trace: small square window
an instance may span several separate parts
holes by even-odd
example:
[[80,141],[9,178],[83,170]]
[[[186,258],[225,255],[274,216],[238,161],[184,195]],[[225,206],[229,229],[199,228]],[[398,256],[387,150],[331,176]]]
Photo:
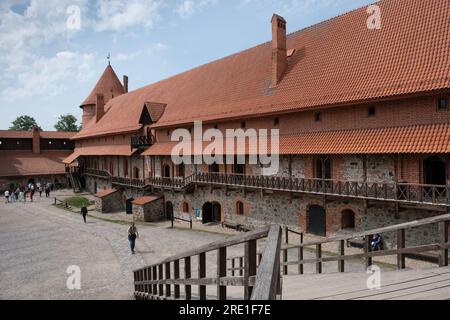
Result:
[[167,136],[170,136],[170,130],[167,130]]
[[441,97],[440,99],[439,97],[438,104],[438,109],[439,111],[443,111],[448,109],[448,99],[445,97]]
[[314,114],[314,118],[315,122],[320,122],[322,119],[322,114],[321,112],[317,112]]
[[376,108],[372,106],[373,107],[369,107],[368,112],[368,117],[374,117],[376,114]]
[[214,129],[218,129],[218,124],[215,124],[214,127]]
[[278,126],[280,121],[278,117],[277,116],[274,120],[274,126]]
[[242,121],[241,123],[241,127],[242,129],[246,128],[246,121]]

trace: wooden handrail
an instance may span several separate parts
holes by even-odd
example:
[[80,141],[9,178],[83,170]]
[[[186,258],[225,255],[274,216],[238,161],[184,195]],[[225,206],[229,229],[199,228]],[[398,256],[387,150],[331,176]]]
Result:
[[353,233],[350,235],[332,237],[322,240],[306,242],[302,244],[298,245],[292,245],[286,246],[286,249],[293,249],[295,248],[311,246],[319,244],[323,244],[345,240],[352,240],[350,239],[365,237],[371,235],[379,234],[401,230],[416,227],[437,223],[450,220],[450,214],[443,215],[417,220],[400,224],[370,230],[366,231]]
[[258,268],[255,284],[251,298],[251,300],[276,300],[277,293],[281,295],[280,260],[280,252],[282,235],[280,226],[275,225],[271,226],[268,234],[266,247],[262,256],[262,259]]

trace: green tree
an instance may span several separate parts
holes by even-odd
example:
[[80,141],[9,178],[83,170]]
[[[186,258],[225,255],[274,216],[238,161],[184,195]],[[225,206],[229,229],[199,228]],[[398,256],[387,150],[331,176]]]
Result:
[[17,117],[14,121],[13,121],[9,130],[28,131],[29,131],[34,127],[38,127],[36,120],[32,117],[25,115]]
[[54,127],[57,131],[62,132],[75,132],[79,131],[79,127],[77,125],[77,118],[70,114],[66,114],[68,115],[61,115],[58,120]]

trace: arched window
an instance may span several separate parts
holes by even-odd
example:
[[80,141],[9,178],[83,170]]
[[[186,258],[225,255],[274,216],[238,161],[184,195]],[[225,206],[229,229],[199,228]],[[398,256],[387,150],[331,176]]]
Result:
[[168,178],[172,177],[171,176],[171,169],[169,165],[167,164],[166,163],[163,167],[163,177]]
[[185,167],[184,163],[181,163],[181,164],[177,166],[177,176],[180,177],[184,177],[185,175]]
[[114,176],[114,164],[112,160],[111,160],[109,164],[109,170],[111,175]]
[[183,202],[183,204],[182,208],[184,213],[188,213],[190,212],[189,207],[189,203],[185,202]]
[[126,158],[123,163],[124,169],[124,175],[125,177],[129,175],[129,170],[128,165],[129,167],[128,161]]
[[331,179],[331,158],[327,157],[317,157],[315,160],[315,178],[320,179]]
[[438,156],[434,156],[428,158],[424,160],[423,166],[424,170],[424,183],[431,185],[439,185],[446,186],[446,173],[447,169],[446,162]]
[[236,211],[237,215],[244,215],[244,205],[242,201],[238,201],[236,204]]
[[355,213],[351,210],[345,210],[342,212],[341,219],[341,228],[344,229],[349,229],[354,230],[355,228]]

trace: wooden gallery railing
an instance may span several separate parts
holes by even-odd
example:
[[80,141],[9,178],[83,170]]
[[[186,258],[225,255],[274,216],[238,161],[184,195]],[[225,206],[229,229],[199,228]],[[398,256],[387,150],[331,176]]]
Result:
[[[438,265],[441,267],[448,266],[448,251],[450,246],[448,237],[450,214],[438,216],[405,223],[353,234],[348,236],[335,237],[320,241],[307,242],[296,245],[289,245],[281,249],[283,260],[281,263],[283,270],[283,274],[288,275],[288,266],[298,266],[298,273],[303,275],[303,266],[306,264],[315,264],[315,269],[316,273],[322,273],[322,264],[328,262],[337,262],[337,268],[338,272],[345,272],[345,260],[354,259],[364,259],[367,267],[373,265],[373,257],[392,256],[397,256],[397,265],[398,269],[404,269],[406,265],[405,257],[409,254],[415,254],[427,252],[438,252]],[[406,236],[408,231],[414,228],[437,225],[437,240],[432,243],[424,245],[414,245],[408,246],[406,243]],[[380,234],[382,238],[385,233],[395,233],[397,242],[396,248],[377,251],[371,251],[371,245],[374,235]],[[346,242],[356,238],[365,238],[364,253],[345,254]],[[324,257],[322,250],[324,244],[338,243],[338,254]],[[316,257],[309,259],[304,259],[304,250],[309,247]],[[294,261],[287,261],[288,253],[295,250],[294,254],[298,258]]]
[[[135,297],[139,300],[170,299],[182,299],[189,300],[193,299],[192,286],[198,286],[196,299],[207,300],[207,285],[216,287],[216,298],[220,300],[227,300],[227,287],[243,287],[243,295],[243,299],[269,300],[276,299],[277,295],[281,296],[281,284],[280,264],[281,230],[280,226],[274,225],[269,228],[251,232],[206,245],[197,249],[171,257],[157,264],[134,271]],[[240,276],[230,276],[227,271],[227,248],[244,245],[243,269]],[[257,267],[257,240],[268,237],[259,267]],[[214,251],[218,254],[213,267],[207,268],[207,255]],[[193,274],[192,267],[195,258],[197,265],[197,270]],[[240,293],[238,297],[233,294],[232,299],[242,298]],[[216,275],[208,276],[207,271]],[[183,295],[180,288],[184,288]]]

